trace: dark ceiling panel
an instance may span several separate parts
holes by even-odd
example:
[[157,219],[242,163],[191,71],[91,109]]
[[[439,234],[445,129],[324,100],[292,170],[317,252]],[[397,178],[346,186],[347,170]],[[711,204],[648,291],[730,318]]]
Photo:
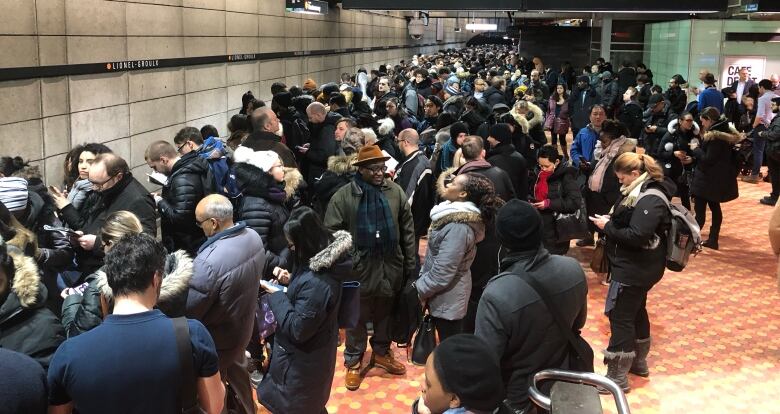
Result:
[[700,11],[726,11],[728,0],[654,0],[645,2],[634,0],[478,0],[343,0],[343,8],[348,9],[381,10],[477,10],[489,11],[496,10],[524,10],[601,11],[605,12],[614,11],[622,11],[641,12],[646,11],[677,12]]

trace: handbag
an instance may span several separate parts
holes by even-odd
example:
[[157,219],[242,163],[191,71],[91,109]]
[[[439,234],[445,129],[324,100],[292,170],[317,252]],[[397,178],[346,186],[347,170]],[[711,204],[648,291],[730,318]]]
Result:
[[172,318],[181,372],[180,394],[178,403],[182,413],[189,414],[201,414],[206,412],[199,406],[197,396],[196,379],[193,365],[191,344],[188,324],[186,317]]
[[342,294],[338,314],[338,324],[339,328],[353,329],[358,326],[360,314],[360,282],[356,281],[342,282]]
[[591,258],[590,265],[591,270],[596,273],[608,273],[609,269],[609,264],[608,257],[606,253],[606,240],[603,238],[599,238],[596,242],[593,254]]
[[555,224],[555,229],[557,240],[561,242],[567,242],[576,239],[584,239],[590,237],[586,207],[584,201],[581,197],[580,205],[576,212],[567,214],[554,212]]
[[276,320],[268,302],[268,294],[263,294],[258,297],[255,315],[255,322],[257,326],[258,337],[253,339],[259,342],[273,334],[274,334],[276,327]]
[[423,366],[425,365],[428,357],[433,351],[436,346],[435,327],[431,315],[427,312],[422,319],[413,342],[412,356],[411,360],[413,364]]
[[570,349],[567,367],[560,367],[579,372],[594,372],[594,351],[587,341],[582,337],[579,331],[575,333],[570,326],[566,325],[557,307],[551,306],[550,297],[542,285],[529,273],[511,273],[525,281],[540,297],[563,335],[567,340]]

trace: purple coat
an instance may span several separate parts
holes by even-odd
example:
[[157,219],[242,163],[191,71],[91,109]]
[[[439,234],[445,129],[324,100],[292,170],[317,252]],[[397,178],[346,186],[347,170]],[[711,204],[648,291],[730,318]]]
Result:
[[549,99],[548,110],[544,125],[545,129],[549,129],[553,134],[567,134],[570,127],[569,104],[568,98],[562,105],[558,116],[555,115],[556,102],[552,94]]

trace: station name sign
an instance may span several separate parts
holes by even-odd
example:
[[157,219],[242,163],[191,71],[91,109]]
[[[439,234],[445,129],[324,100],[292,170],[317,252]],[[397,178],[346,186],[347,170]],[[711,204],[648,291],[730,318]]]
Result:
[[152,60],[142,60],[122,61],[112,62],[106,63],[106,70],[111,71],[120,71],[157,68],[160,67],[159,59],[154,59]]

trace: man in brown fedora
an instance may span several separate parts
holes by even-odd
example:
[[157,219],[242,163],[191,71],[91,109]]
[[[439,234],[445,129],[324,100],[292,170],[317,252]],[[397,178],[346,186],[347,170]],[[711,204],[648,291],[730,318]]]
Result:
[[384,162],[388,159],[376,145],[360,148],[355,166],[359,169],[352,181],[338,190],[332,197],[325,215],[325,225],[333,231],[344,230],[351,232],[354,247],[352,251],[353,268],[361,284],[360,320],[357,327],[346,331],[345,365],[347,369],[345,385],[348,390],[358,390],[362,381],[362,359],[367,347],[367,322],[372,322],[374,332],[371,338],[372,355],[369,365],[379,367],[391,374],[403,375],[406,370],[403,364],[395,360],[390,347],[390,321],[394,299],[400,291],[405,277],[415,270],[415,239],[413,219],[404,190],[384,176],[387,170]]

